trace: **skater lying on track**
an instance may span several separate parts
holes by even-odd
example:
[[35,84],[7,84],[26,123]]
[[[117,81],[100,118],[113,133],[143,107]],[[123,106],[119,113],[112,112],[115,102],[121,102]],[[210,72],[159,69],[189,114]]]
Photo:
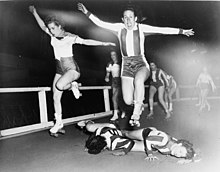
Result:
[[177,162],[184,163],[193,162],[196,155],[191,143],[185,140],[178,140],[170,136],[164,132],[158,130],[152,127],[135,130],[131,131],[123,130],[119,130],[114,124],[106,123],[95,123],[92,121],[81,121],[77,124],[79,126],[87,131],[92,133],[87,140],[85,146],[88,151],[88,153],[93,154],[97,154],[106,149],[111,151],[116,150],[123,150],[121,151],[112,153],[115,155],[126,155],[129,151],[138,152],[144,152],[148,155],[145,159],[150,161],[155,160],[159,159],[154,155],[153,156],[154,151],[157,151],[164,155],[169,155],[173,156],[177,158],[182,158]]

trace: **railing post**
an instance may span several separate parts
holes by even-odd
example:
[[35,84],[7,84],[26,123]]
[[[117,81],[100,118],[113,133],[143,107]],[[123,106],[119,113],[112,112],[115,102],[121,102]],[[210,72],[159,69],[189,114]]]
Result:
[[43,90],[44,91],[40,91],[38,92],[39,102],[40,116],[40,122],[42,123],[46,123],[48,122],[47,109],[46,94],[47,93]]
[[107,111],[105,112],[110,111],[110,107],[109,94],[109,89],[103,89],[104,99],[105,111]]

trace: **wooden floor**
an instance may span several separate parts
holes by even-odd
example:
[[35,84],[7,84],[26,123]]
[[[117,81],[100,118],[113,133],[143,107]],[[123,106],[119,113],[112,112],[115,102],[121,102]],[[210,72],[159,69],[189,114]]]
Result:
[[[174,102],[174,113],[170,121],[163,120],[165,116],[159,105],[155,106],[155,114],[153,119],[147,121],[146,117],[148,110],[146,109],[142,115],[141,120],[141,128],[151,126],[157,127],[159,129],[167,132],[171,135],[177,138],[184,138],[191,141],[193,143],[196,150],[202,158],[202,162],[179,165],[176,158],[163,156],[158,154],[159,160],[154,162],[149,162],[144,160],[146,154],[137,152],[132,152],[125,156],[119,157],[113,156],[110,151],[105,151],[98,155],[90,155],[84,151],[84,142],[87,137],[83,132],[75,128],[74,124],[65,127],[66,131],[66,134],[57,138],[50,137],[47,130],[21,136],[0,140],[0,172],[147,172],[168,172],[220,172],[220,99],[214,100],[209,100],[212,106],[210,113],[206,111],[199,113],[194,100]],[[120,126],[123,128],[131,129],[127,123],[128,119],[120,120]],[[108,118],[98,119],[97,122],[107,122],[110,117]]]

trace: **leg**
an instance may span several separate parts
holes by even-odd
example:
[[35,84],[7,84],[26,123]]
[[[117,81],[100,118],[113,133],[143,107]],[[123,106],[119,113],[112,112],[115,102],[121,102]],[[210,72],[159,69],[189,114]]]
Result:
[[125,77],[123,76],[121,77],[122,81],[122,94],[124,102],[128,105],[132,105],[134,97],[134,83],[133,85],[134,79],[130,77]]
[[169,89],[168,97],[169,107],[168,105],[169,111],[173,111],[173,102],[172,97],[176,90],[176,87],[171,87],[170,91]]
[[149,92],[149,108],[150,112],[147,117],[148,118],[152,117],[153,113],[153,106],[154,100],[154,96],[157,90],[154,86],[150,85]]
[[204,108],[207,104],[208,111],[210,111],[211,107],[209,103],[208,102],[207,98],[209,91],[207,88],[205,91],[204,89]]
[[56,86],[58,89],[64,91],[62,90],[67,90],[72,89],[74,96],[78,99],[80,97],[80,93],[78,89],[78,84],[76,82],[72,82],[78,79],[80,75],[80,73],[74,70],[69,70],[63,75],[62,76],[58,81],[57,80]]
[[165,90],[164,86],[160,86],[158,89],[158,98],[160,103],[165,111],[166,115],[167,115],[166,118],[166,119],[170,118],[171,115],[170,114],[167,105],[166,107],[166,103],[164,101],[164,88]]
[[143,102],[145,98],[145,86],[144,84],[147,79],[149,76],[150,72],[148,68],[146,67],[142,67],[136,74],[134,80],[134,105],[133,116],[132,114],[131,119],[133,119],[136,124],[136,120],[137,122],[136,126],[140,125],[139,120],[141,114],[143,110]]
[[62,112],[61,99],[63,92],[63,91],[58,90],[55,85],[56,85],[57,79],[58,81],[61,76],[60,74],[56,74],[54,78],[53,85],[53,98],[55,114],[54,114],[56,122],[55,123],[55,124],[50,130],[51,135],[57,137],[57,132],[61,129],[63,128],[62,117]]
[[118,114],[119,112],[118,108],[119,110],[118,106],[119,108],[118,102],[119,104],[118,99],[119,93],[119,89],[118,88],[112,87],[112,95],[113,109],[114,107],[113,117],[109,120],[114,121],[117,119],[118,119]]

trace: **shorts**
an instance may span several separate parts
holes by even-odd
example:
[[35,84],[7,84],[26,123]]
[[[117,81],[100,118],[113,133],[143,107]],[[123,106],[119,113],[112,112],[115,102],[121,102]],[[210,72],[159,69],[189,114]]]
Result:
[[200,89],[204,89],[205,90],[206,89],[210,89],[210,84],[208,83],[200,83],[199,85]]
[[162,86],[164,86],[163,82],[161,82],[160,80],[156,82],[152,82],[151,81],[150,86],[153,86],[157,89]]
[[122,72],[121,76],[130,77],[134,78],[137,72],[141,70],[143,68],[148,68],[149,70],[149,66],[147,62],[143,60],[143,56],[131,56],[129,57],[124,57],[123,60],[122,68]]
[[119,77],[116,77],[112,78],[112,87],[115,88],[120,88],[121,86],[121,78]]
[[62,75],[68,71],[69,70],[74,70],[80,73],[80,71],[79,67],[74,59],[74,57],[61,57],[61,59],[59,60],[56,59],[56,73]]

